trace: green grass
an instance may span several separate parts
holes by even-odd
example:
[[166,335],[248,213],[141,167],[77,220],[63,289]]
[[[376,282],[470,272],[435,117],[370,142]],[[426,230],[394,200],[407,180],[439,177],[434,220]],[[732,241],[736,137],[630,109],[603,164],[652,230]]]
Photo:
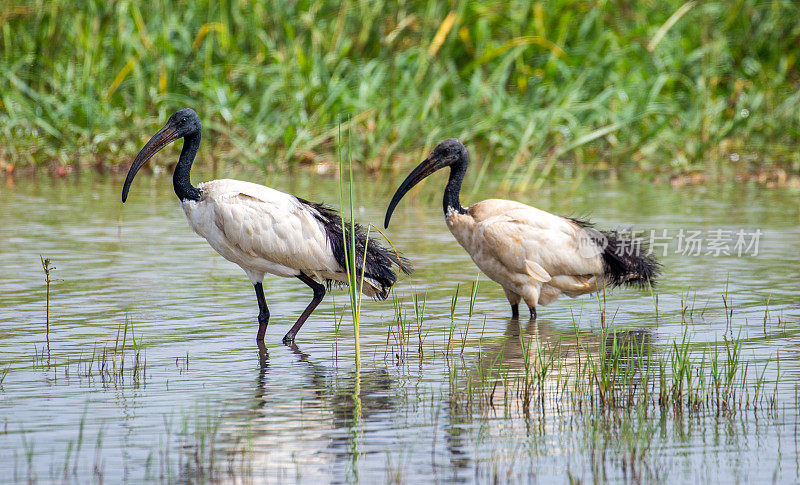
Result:
[[337,116],[349,114],[354,162],[370,169],[415,163],[439,140],[455,136],[468,143],[473,158],[504,169],[508,186],[523,189],[540,185],[548,173],[631,169],[668,174],[697,170],[715,173],[721,170],[753,171],[774,163],[797,172],[800,161],[795,149],[800,131],[798,69],[800,5],[792,0],[677,1],[643,2],[557,0],[552,2],[465,2],[453,7],[444,2],[406,1],[339,2],[270,0],[257,2],[121,2],[17,0],[0,6],[0,167],[128,164],[152,129],[178,107],[193,106],[203,119],[207,141],[199,162],[215,166],[228,162],[271,170],[301,164],[336,164]]
[[[363,251],[360,268],[358,264],[356,238],[355,206],[356,202],[353,189],[352,148],[349,129],[347,133],[348,138],[346,155],[340,130],[339,132],[339,176],[340,203],[342,208],[342,228],[343,246],[345,250],[345,271],[347,275],[348,292],[351,308],[351,314],[354,333],[355,361],[358,370],[361,365],[360,340],[360,323],[361,303],[365,274],[367,255],[369,247],[370,228],[368,225]],[[345,182],[344,177],[346,172],[348,174],[347,185],[348,196],[346,205],[344,193]],[[349,221],[345,221],[344,214],[344,207],[349,207]],[[344,158],[348,159],[347,172],[344,166]]]

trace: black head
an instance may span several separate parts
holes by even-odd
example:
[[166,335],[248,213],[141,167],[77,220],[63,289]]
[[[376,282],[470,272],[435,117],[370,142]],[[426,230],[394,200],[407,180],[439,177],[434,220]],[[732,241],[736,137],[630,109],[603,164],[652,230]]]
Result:
[[467,151],[465,146],[456,138],[450,138],[439,143],[430,154],[427,160],[435,161],[440,166],[436,169],[446,166],[450,166],[461,161],[467,157]]
[[123,203],[126,201],[129,189],[136,174],[143,165],[159,151],[171,143],[181,138],[194,134],[200,133],[202,129],[199,117],[193,109],[189,108],[185,108],[178,111],[171,115],[165,126],[156,133],[146,144],[136,157],[130,168],[125,181],[122,194],[122,199]]
[[461,168],[461,175],[463,178],[463,170],[465,170],[468,159],[466,147],[456,138],[450,138],[438,144],[427,158],[418,165],[407,177],[396,191],[389,205],[385,218],[385,227],[388,227],[391,216],[395,208],[404,195],[412,188],[428,176],[438,170],[445,167],[457,167]]
[[200,120],[196,112],[190,108],[184,108],[172,114],[164,127],[173,127],[176,131],[177,139],[198,131],[202,129]]

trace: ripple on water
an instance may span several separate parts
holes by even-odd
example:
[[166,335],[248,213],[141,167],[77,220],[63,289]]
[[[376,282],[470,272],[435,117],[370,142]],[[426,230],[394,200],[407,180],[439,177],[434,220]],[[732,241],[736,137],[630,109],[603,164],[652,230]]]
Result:
[[[389,233],[395,246],[411,258],[418,272],[396,289],[408,325],[400,332],[393,303],[365,300],[361,328],[362,366],[357,380],[353,362],[352,328],[346,316],[336,332],[348,296],[339,290],[326,300],[299,334],[294,352],[279,340],[312,297],[308,289],[293,280],[270,278],[264,284],[272,316],[265,353],[252,346],[257,308],[252,289],[241,270],[216,255],[185,223],[166,179],[142,179],[142,191],[122,207],[119,203],[119,181],[78,179],[69,183],[21,180],[0,192],[0,370],[5,369],[0,398],[0,481],[30,478],[61,480],[68,451],[68,476],[80,481],[93,476],[95,464],[109,478],[186,477],[206,473],[228,482],[240,477],[324,481],[405,479],[455,481],[572,477],[629,480],[633,477],[686,480],[735,478],[797,480],[796,427],[798,415],[794,383],[798,377],[800,232],[796,189],[765,190],[751,185],[687,188],[584,182],[576,196],[565,199],[557,189],[519,199],[561,214],[591,214],[598,223],[611,228],[628,224],[643,230],[762,230],[758,256],[681,256],[670,246],[656,300],[647,292],[624,290],[606,294],[604,321],[597,298],[563,299],[541,310],[536,324],[510,322],[500,287],[482,277],[472,318],[468,316],[469,292],[479,272],[447,231],[438,208],[438,188],[424,186],[417,203],[399,207]],[[586,408],[553,395],[524,414],[514,390],[524,376],[523,341],[540,348],[563,341],[558,367],[566,373],[602,349],[601,323],[646,340],[663,356],[686,334],[697,358],[724,350],[724,338],[740,337],[751,379],[763,375],[767,383],[761,392],[777,396],[777,407],[728,413],[661,414],[657,406],[643,415],[634,410]],[[489,406],[467,407],[462,390],[499,364],[513,370],[505,382],[497,381],[495,401]],[[39,255],[50,258],[56,267],[51,297],[51,350],[48,358],[44,336],[44,287]],[[375,188],[362,219],[379,222],[388,195]],[[425,295],[424,323],[417,327],[411,294]],[[334,201],[339,190],[327,179],[315,190]],[[450,307],[456,284],[460,294],[451,328]],[[140,375],[135,375],[134,336],[140,351]],[[98,371],[103,350],[112,374]],[[276,188],[290,183],[273,176]],[[449,340],[453,354],[442,357]],[[775,384],[779,354],[781,379]]]

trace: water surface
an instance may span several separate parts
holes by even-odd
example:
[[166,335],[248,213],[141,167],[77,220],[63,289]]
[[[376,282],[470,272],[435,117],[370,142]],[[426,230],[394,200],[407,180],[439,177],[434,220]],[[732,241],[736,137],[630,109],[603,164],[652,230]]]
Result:
[[[229,481],[483,481],[612,480],[616,481],[799,480],[797,391],[800,305],[800,213],[797,189],[767,189],[749,183],[677,188],[607,181],[557,182],[538,192],[506,195],[490,180],[463,196],[465,202],[495,196],[510,197],[559,214],[590,217],[604,228],[633,228],[668,236],[662,281],[656,292],[621,289],[597,297],[565,298],[540,309],[538,322],[514,321],[499,286],[483,277],[446,229],[440,209],[442,177],[434,178],[399,205],[388,233],[396,247],[412,259],[417,271],[396,286],[396,301],[364,301],[361,331],[362,366],[357,371],[346,294],[341,289],[330,294],[299,333],[295,350],[282,345],[280,339],[310,300],[311,291],[297,280],[268,277],[264,285],[272,317],[264,351],[255,346],[257,303],[245,273],[220,257],[188,227],[166,177],[137,177],[128,204],[120,204],[121,180],[86,175],[72,180],[7,180],[0,189],[0,414],[0,481],[170,481],[191,479]],[[674,342],[687,338],[697,359],[731,339],[739,339],[747,377],[739,386],[762,377],[773,407],[746,406],[735,412],[586,409],[554,398],[523,410],[513,395],[489,405],[466,407],[460,399],[482,367],[524,368],[525,343],[562,345],[558,366],[568,370],[587,355],[598,355],[605,339],[600,327],[609,327],[666,354]],[[302,172],[268,179],[270,186],[338,206],[337,181]],[[359,221],[378,223],[399,177],[384,175],[358,185]],[[712,230],[760,232],[758,250],[741,254],[717,254],[707,245]],[[52,260],[50,351],[45,336],[45,288],[40,256]],[[700,231],[704,244],[699,255],[677,246],[680,232]],[[425,303],[422,322],[417,324],[412,296]],[[397,306],[410,324],[398,337]],[[480,281],[471,317],[469,295],[474,280]],[[522,374],[511,372],[501,385],[511,389]],[[451,321],[451,302],[457,286],[460,295]]]

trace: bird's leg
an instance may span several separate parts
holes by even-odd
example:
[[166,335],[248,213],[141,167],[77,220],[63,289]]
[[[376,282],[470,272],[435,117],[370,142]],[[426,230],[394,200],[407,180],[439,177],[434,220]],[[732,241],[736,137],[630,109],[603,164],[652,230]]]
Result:
[[325,295],[325,285],[318,283],[303,273],[301,273],[296,277],[313,289],[313,298],[296,322],[283,339],[283,343],[286,345],[293,343],[295,336],[306,320],[323,299]]
[[265,299],[262,283],[258,281],[254,286],[259,307],[259,316],[258,314],[259,329],[257,334],[256,341],[263,344],[265,333],[268,325],[270,314]]
[[530,319],[532,320],[536,320],[537,316],[536,307],[531,306],[530,308],[529,306],[530,314]]
[[520,295],[508,289],[504,288],[504,291],[508,301],[511,306],[512,314],[512,319],[519,319],[519,303],[521,299]]

